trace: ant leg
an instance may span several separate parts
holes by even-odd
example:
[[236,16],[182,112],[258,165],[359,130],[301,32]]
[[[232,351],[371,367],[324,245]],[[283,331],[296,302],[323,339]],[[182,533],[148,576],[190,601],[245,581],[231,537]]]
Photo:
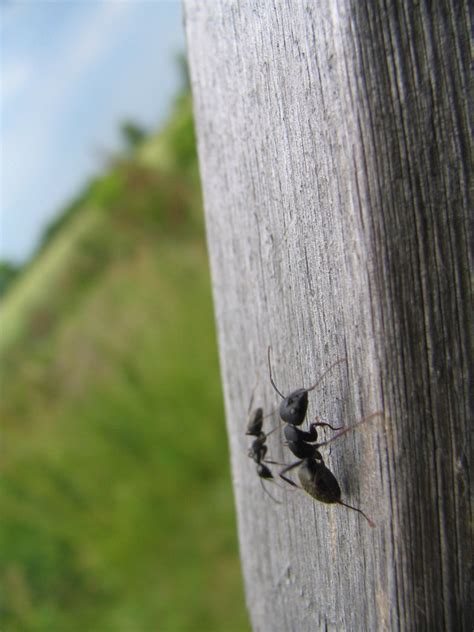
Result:
[[280,475],[280,476],[282,479],[293,487],[298,489],[302,489],[301,487],[290,479],[285,476],[281,474]]
[[342,427],[334,427],[330,424],[326,422],[319,421],[319,418],[316,418],[316,422],[310,423],[308,431],[303,431],[299,430],[298,434],[301,440],[307,443],[314,443],[318,440],[318,436],[317,427],[329,427],[332,431],[342,430]]
[[[267,480],[270,482],[272,482],[278,487],[286,492],[291,491],[296,491],[293,488],[289,489],[286,487],[282,486],[273,478],[271,479],[264,479]],[[296,485],[295,485],[299,490],[300,488],[300,487]],[[292,483],[292,481],[289,482]],[[288,480],[290,479],[285,479]]]
[[280,476],[283,474],[300,465],[303,463],[304,459],[300,459],[300,460],[288,465],[280,472]]
[[370,527],[375,528],[375,523],[360,509],[347,504],[339,500],[338,503],[339,504],[355,511],[359,513],[366,519],[370,526]]
[[300,488],[300,486],[299,486],[290,479],[283,475],[285,474],[285,473],[298,466],[302,464],[304,460],[303,459],[296,462],[285,467],[279,474],[279,476],[289,484],[293,486],[293,487]]
[[310,428],[315,427],[329,427],[330,429],[334,431],[341,430],[343,429],[343,426],[337,427],[335,427],[330,424],[329,423],[320,421],[319,418],[316,418],[317,421],[310,424]]
[[281,501],[277,500],[267,489],[265,486],[262,478],[259,478],[262,488],[267,495],[275,502],[278,504],[282,504]]
[[[268,460],[266,459],[262,462],[266,464],[285,466],[286,464],[284,463],[276,462],[272,460]],[[283,476],[282,475],[283,480],[284,480],[293,486],[299,488],[300,490],[300,487],[294,483],[294,482],[287,478]],[[286,491],[290,491],[288,489],[281,486],[276,482],[274,478],[270,478],[272,479],[266,479],[275,483],[277,486]],[[290,490],[293,491],[295,490]]]
[[318,444],[318,447],[322,447],[331,443],[348,432],[355,429],[360,425],[372,419],[377,416],[381,416],[384,414],[379,411],[372,414],[360,420],[353,425],[349,427],[343,429],[335,435],[328,440]]

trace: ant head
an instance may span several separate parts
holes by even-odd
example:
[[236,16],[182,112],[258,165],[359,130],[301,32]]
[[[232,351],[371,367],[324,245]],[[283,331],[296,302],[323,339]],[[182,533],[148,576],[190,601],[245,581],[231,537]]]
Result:
[[248,435],[258,436],[262,432],[263,418],[263,408],[257,408],[254,412],[248,423],[246,433]]
[[280,405],[279,411],[281,419],[285,422],[292,425],[298,426],[302,424],[306,415],[308,404],[308,390],[301,388],[294,391],[284,398]]

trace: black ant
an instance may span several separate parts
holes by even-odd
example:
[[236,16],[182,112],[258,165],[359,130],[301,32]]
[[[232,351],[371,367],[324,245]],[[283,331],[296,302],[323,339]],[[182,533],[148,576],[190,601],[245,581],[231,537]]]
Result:
[[[300,430],[297,426],[301,425],[305,419],[308,403],[308,392],[315,388],[332,368],[343,361],[343,359],[336,361],[313,386],[308,389],[301,388],[291,392],[286,398],[277,388],[272,376],[270,353],[271,348],[269,346],[268,351],[268,361],[270,376],[270,380],[273,387],[283,400],[279,408],[280,416],[285,423],[284,433],[288,446],[295,456],[300,459],[315,458],[322,458],[317,449],[326,443],[316,444],[318,436],[317,427],[328,427],[334,430],[341,430],[341,428],[335,428],[331,424],[323,422],[317,422],[310,424],[309,431]],[[336,435],[339,436],[347,431],[347,429]]]
[[[340,359],[331,365],[314,385],[307,389],[301,388],[292,392],[286,397],[279,391],[272,377],[270,354],[272,348],[268,347],[268,361],[271,385],[283,400],[280,406],[280,416],[285,423],[284,432],[287,444],[291,451],[299,460],[285,467],[279,474],[281,478],[294,487],[299,487],[293,481],[285,476],[287,472],[296,467],[300,466],[298,473],[301,485],[306,492],[319,501],[327,503],[337,503],[354,510],[363,515],[371,527],[375,526],[362,510],[344,503],[341,499],[341,490],[336,478],[324,463],[319,448],[330,443],[355,427],[341,429],[324,422],[317,422],[310,424],[309,431],[303,431],[296,427],[301,425],[305,419],[308,403],[308,392],[314,389],[322,380],[332,368],[344,360]],[[317,427],[328,427],[334,430],[341,430],[328,441],[316,443],[318,436]],[[380,413],[375,413],[358,422],[356,426],[380,414]]]
[[[268,448],[266,444],[267,437],[274,432],[277,428],[274,429],[268,433],[263,433],[263,423],[264,417],[262,408],[257,408],[249,419],[247,426],[246,434],[256,437],[248,451],[248,456],[254,460],[256,464],[256,470],[260,480],[263,489],[276,503],[281,504],[265,487],[263,481],[266,480],[274,480],[273,474],[267,464],[277,464],[276,462],[265,459]],[[250,410],[253,400],[253,393],[249,408]]]

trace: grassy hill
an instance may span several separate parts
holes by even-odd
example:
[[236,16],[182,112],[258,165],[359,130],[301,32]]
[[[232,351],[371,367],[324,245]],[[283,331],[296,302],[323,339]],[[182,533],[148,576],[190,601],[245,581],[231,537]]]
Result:
[[208,271],[189,96],[181,97],[167,126],[88,185],[48,232],[42,249],[9,291],[0,309],[0,376],[2,432],[0,491],[0,561],[1,585],[0,626],[3,631],[87,631],[94,632],[242,631],[248,629],[241,583]]

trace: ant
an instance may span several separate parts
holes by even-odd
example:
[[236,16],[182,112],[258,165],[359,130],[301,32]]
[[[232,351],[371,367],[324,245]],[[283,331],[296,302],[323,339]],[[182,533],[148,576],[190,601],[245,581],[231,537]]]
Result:
[[[291,392],[288,396],[284,396],[277,387],[273,379],[270,358],[271,347],[268,347],[268,361],[271,385],[283,400],[279,407],[280,416],[285,423],[284,432],[287,444],[291,451],[299,460],[285,467],[279,474],[281,478],[294,487],[299,486],[284,475],[289,471],[299,466],[298,476],[303,490],[316,499],[325,503],[337,503],[356,511],[365,517],[371,527],[376,526],[362,510],[344,503],[341,499],[341,490],[336,478],[324,463],[319,448],[330,443],[355,427],[342,429],[334,427],[330,424],[318,421],[310,424],[309,431],[303,431],[296,427],[303,423],[306,415],[308,403],[308,393],[319,385],[322,380],[334,366],[344,361],[343,359],[338,360],[330,366],[313,386],[307,389],[301,388]],[[328,427],[335,431],[340,431],[327,441],[316,443],[318,438],[317,427]],[[375,413],[357,422],[357,426],[381,413]]]
[[[268,433],[263,433],[263,409],[258,407],[250,418],[247,425],[246,434],[252,436],[256,437],[248,451],[248,456],[254,460],[256,464],[256,470],[260,480],[263,489],[276,503],[281,504],[277,499],[273,497],[264,485],[263,480],[275,480],[270,469],[266,464],[277,464],[276,462],[265,459],[268,448],[266,444],[267,437],[274,432],[278,428],[275,428]],[[249,409],[250,410],[254,398],[252,393]]]
[[263,409],[257,408],[248,423],[246,434],[251,435],[256,437],[248,451],[248,456],[254,460],[257,465],[256,470],[260,480],[263,489],[276,503],[281,504],[265,487],[263,481],[266,480],[275,480],[270,469],[266,464],[279,464],[275,462],[265,459],[268,448],[266,441],[268,436],[278,428],[276,428],[268,433],[264,433],[262,429],[263,421]]

